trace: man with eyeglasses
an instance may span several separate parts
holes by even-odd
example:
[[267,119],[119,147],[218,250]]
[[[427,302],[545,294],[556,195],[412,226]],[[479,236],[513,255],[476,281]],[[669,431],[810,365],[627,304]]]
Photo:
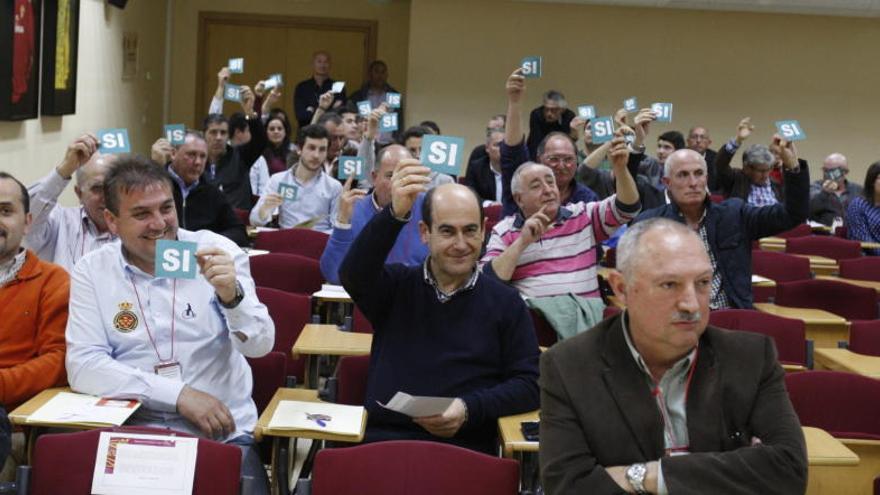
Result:
[[709,148],[712,142],[708,128],[701,126],[695,126],[690,129],[686,140],[687,148],[695,151],[701,155],[706,162],[709,169],[709,187],[711,191],[715,192],[714,169],[714,164],[717,152]]
[[[519,68],[507,78],[506,89],[508,99],[507,120],[504,140],[501,144],[502,194],[503,216],[513,215],[519,210],[509,187],[514,173],[520,165],[529,160],[529,150],[526,144],[522,124],[522,101],[525,95],[525,79]],[[541,140],[536,149],[537,162],[549,167],[553,172],[558,190],[560,204],[565,205],[599,200],[595,192],[576,182],[575,177],[577,166],[577,151],[574,143],[569,135],[563,132],[550,132]]]
[[627,167],[629,153],[622,132],[618,131],[613,140],[609,153],[617,183],[617,193],[601,201],[593,202],[579,202],[562,206],[554,172],[546,165],[529,162],[516,169],[511,182],[514,198],[521,212],[500,221],[493,230],[483,258],[484,272],[492,274],[516,287],[522,294],[531,298],[559,296],[570,293],[587,298],[600,297],[596,269],[598,262],[595,244],[608,238],[621,226],[633,219],[640,211],[639,194],[634,180]]

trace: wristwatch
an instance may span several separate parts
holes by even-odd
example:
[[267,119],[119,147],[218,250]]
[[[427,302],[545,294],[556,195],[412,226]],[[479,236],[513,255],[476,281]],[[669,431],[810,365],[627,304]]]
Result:
[[629,466],[626,471],[626,477],[628,481],[637,494],[642,495],[648,494],[644,486],[644,482],[647,472],[647,468],[645,463],[637,463]]
[[223,307],[227,309],[232,309],[238,306],[244,297],[244,293],[243,288],[240,282],[236,280],[236,284],[235,297],[228,303],[224,303],[218,296],[217,299],[218,303]]

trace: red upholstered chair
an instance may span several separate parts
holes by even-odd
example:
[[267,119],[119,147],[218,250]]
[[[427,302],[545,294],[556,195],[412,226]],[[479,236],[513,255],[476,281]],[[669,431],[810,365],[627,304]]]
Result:
[[364,314],[360,311],[356,304],[354,305],[353,314],[353,326],[352,331],[360,333],[373,333],[373,329],[371,324]]
[[364,405],[367,385],[370,355],[365,356],[347,356],[340,358],[337,369],[336,378],[336,402],[341,404],[352,405]]
[[775,237],[785,238],[788,239],[798,237],[812,236],[812,229],[807,223],[803,223],[787,231],[780,233],[776,234]]
[[[799,280],[807,280],[812,278],[809,259],[780,252],[768,251],[758,249],[752,251],[752,273],[772,279],[778,283]],[[753,287],[754,302],[768,302],[770,297],[775,297],[776,287]]]
[[328,234],[318,231],[302,228],[293,228],[274,231],[258,232],[254,245],[255,249],[267,250],[273,253],[284,253],[300,255],[319,261],[329,238]]
[[493,204],[483,208],[486,219],[495,224],[501,220],[502,208],[502,204]]
[[555,330],[540,313],[529,307],[529,312],[531,316],[539,346],[549,347],[556,343],[558,339],[558,336]]
[[776,299],[776,304],[783,306],[821,309],[838,315],[848,320],[868,320],[877,319],[878,313],[876,290],[842,282],[827,280],[805,280],[777,284]]
[[312,495],[401,495],[405,494],[434,495],[456,494],[461,495],[517,495],[519,482],[519,464],[513,460],[499,458],[438,442],[406,441],[387,441],[340,449],[323,449],[316,455],[312,476]]
[[880,320],[864,320],[860,321],[852,321],[850,328],[849,350],[855,353],[876,356],[880,356]]
[[722,202],[726,199],[723,195],[719,194],[710,194],[710,201],[713,203],[717,204]]
[[[189,435],[165,429],[134,427],[115,428],[58,434],[44,434],[37,439],[33,453],[29,495],[86,495],[90,493],[100,431],[107,431],[188,437]],[[237,495],[240,490],[241,451],[238,447],[200,438],[198,443],[193,490],[194,495]]]
[[774,340],[780,362],[786,364],[792,364],[809,367],[810,359],[808,345],[805,335],[805,323],[801,320],[790,319],[754,310],[738,309],[727,309],[710,312],[709,319],[710,324],[721,328],[759,333],[770,337]]
[[789,395],[802,425],[822,428],[834,436],[839,438],[880,440],[880,396],[880,380],[852,373],[829,371],[807,371],[809,372],[787,374],[785,378]]
[[851,279],[880,281],[880,257],[870,256],[863,256],[865,257],[841,260],[838,263],[841,277]]
[[236,215],[242,223],[245,226],[249,225],[249,215],[251,211],[237,208],[233,208]]
[[834,235],[841,238],[846,239],[848,238],[847,234],[848,230],[846,226],[837,226],[834,231]]
[[839,261],[843,259],[858,258],[862,256],[861,244],[857,241],[842,239],[832,236],[806,236],[786,239],[786,252],[793,254],[819,255]]
[[284,387],[286,382],[286,377],[287,355],[281,352],[273,351],[260,358],[247,358],[252,374],[253,383],[252,396],[259,415],[263,412],[271,400],[278,388]]
[[251,274],[257,286],[273,288],[287,292],[309,295],[320,290],[323,282],[323,277],[317,260],[298,255],[283,253],[270,253],[250,258]]
[[297,383],[303,383],[304,377],[304,362],[302,358],[293,359],[291,352],[293,345],[303,329],[304,325],[311,322],[311,302],[309,297],[304,295],[288,293],[278,290],[262,287],[257,287],[257,296],[267,307],[270,315],[275,323],[275,337],[273,350],[282,353],[286,359],[286,376],[296,376]]

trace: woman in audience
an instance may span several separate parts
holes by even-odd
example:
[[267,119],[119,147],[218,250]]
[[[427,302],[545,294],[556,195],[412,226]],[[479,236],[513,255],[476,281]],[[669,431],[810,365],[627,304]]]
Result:
[[[880,242],[880,161],[871,164],[867,172],[862,196],[858,196],[853,199],[847,209],[846,222],[848,237],[854,240],[873,242]],[[874,249],[869,252],[874,255],[880,255],[880,249]]]
[[288,166],[288,159],[293,149],[290,142],[290,124],[285,112],[280,109],[274,109],[270,112],[266,123],[267,145],[262,155],[254,163],[251,169],[250,174],[252,192],[253,196],[260,196],[271,175],[286,170]]

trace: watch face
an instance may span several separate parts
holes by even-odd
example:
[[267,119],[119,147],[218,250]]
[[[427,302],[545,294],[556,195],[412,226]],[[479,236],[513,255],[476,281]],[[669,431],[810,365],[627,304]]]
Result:
[[634,464],[629,467],[626,474],[632,479],[641,482],[644,478],[646,474],[647,470],[645,464]]

